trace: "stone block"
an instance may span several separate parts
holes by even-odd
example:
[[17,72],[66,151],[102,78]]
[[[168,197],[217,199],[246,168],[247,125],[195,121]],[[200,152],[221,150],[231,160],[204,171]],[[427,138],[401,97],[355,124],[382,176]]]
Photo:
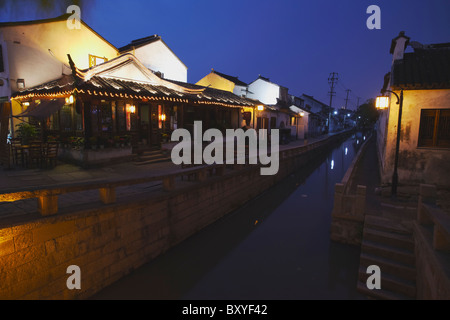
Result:
[[54,215],[58,213],[58,196],[56,195],[44,195],[38,197],[38,210],[41,215],[45,216]]

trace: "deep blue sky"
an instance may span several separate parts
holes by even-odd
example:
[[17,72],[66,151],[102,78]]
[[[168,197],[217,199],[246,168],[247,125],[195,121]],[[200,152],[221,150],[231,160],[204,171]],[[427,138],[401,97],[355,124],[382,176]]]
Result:
[[[389,71],[391,60],[389,52],[391,41],[403,29],[412,40],[424,43],[450,42],[450,0],[393,0],[389,1],[341,0],[230,0],[226,1],[208,0],[89,0],[81,7],[83,20],[95,30],[118,48],[135,39],[158,33],[188,67],[188,81],[194,83],[210,72],[211,68],[224,73],[239,77],[243,82],[252,82],[260,74],[281,85],[288,87],[291,94],[298,95],[305,93],[329,104],[329,93],[328,77],[331,72],[338,72],[337,96],[333,99],[333,108],[345,105],[346,89],[351,89],[349,107],[355,108],[358,96],[361,103],[376,96],[382,87],[384,74]],[[52,17],[65,13],[61,8],[48,12],[37,11],[30,5],[11,8],[3,8],[0,17],[0,21],[13,21]],[[366,28],[367,7],[374,4],[381,8],[381,30],[370,30]]]

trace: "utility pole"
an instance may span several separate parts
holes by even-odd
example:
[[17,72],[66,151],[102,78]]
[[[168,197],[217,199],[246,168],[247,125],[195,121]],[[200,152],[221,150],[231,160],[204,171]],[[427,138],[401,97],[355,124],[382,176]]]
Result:
[[357,97],[357,108],[356,109],[360,108],[359,107],[359,103],[360,97]]
[[330,93],[329,91],[330,97],[330,103],[329,107],[330,107],[329,113],[328,128],[328,132],[330,131],[331,119],[332,101],[333,97],[336,94],[334,90],[334,87],[338,79],[338,73],[334,72],[332,72],[329,77],[328,80],[328,82],[331,88]]
[[347,109],[348,99],[349,101],[348,95],[349,97],[349,92],[352,90],[348,89],[346,90],[347,94],[345,101],[346,101],[345,105],[345,109]]

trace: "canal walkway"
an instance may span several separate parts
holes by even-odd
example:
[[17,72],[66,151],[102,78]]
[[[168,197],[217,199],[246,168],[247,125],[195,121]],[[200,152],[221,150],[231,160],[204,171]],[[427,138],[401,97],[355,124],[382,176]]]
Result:
[[[0,194],[23,191],[37,188],[44,189],[50,188],[65,187],[76,184],[102,182],[148,177],[167,174],[180,170],[180,166],[174,164],[170,161],[161,162],[142,165],[138,162],[129,162],[88,169],[85,169],[75,165],[60,162],[54,169],[25,169],[20,167],[7,170],[0,170]],[[26,199],[13,202],[0,202],[0,219],[27,215],[38,216],[36,199]],[[98,191],[94,190],[64,194],[59,197],[58,203],[59,209],[69,208],[84,203],[100,203]],[[147,192],[153,188],[160,187],[162,182],[156,181],[149,183],[124,187],[120,188],[120,195],[134,195]],[[280,151],[296,148],[325,139],[337,133],[331,133],[306,140],[298,140],[285,144],[280,145]]]

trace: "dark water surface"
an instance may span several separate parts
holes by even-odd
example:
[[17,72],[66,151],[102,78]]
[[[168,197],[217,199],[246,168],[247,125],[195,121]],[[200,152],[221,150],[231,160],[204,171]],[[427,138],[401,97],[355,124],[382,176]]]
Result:
[[303,168],[243,207],[196,234],[171,250],[95,295],[92,299],[148,299],[169,300],[176,299],[209,300],[284,300],[307,299],[364,299],[356,290],[359,261],[359,248],[338,244],[330,241],[329,235],[335,183],[341,181],[362,142],[353,137],[338,145],[318,160]]

